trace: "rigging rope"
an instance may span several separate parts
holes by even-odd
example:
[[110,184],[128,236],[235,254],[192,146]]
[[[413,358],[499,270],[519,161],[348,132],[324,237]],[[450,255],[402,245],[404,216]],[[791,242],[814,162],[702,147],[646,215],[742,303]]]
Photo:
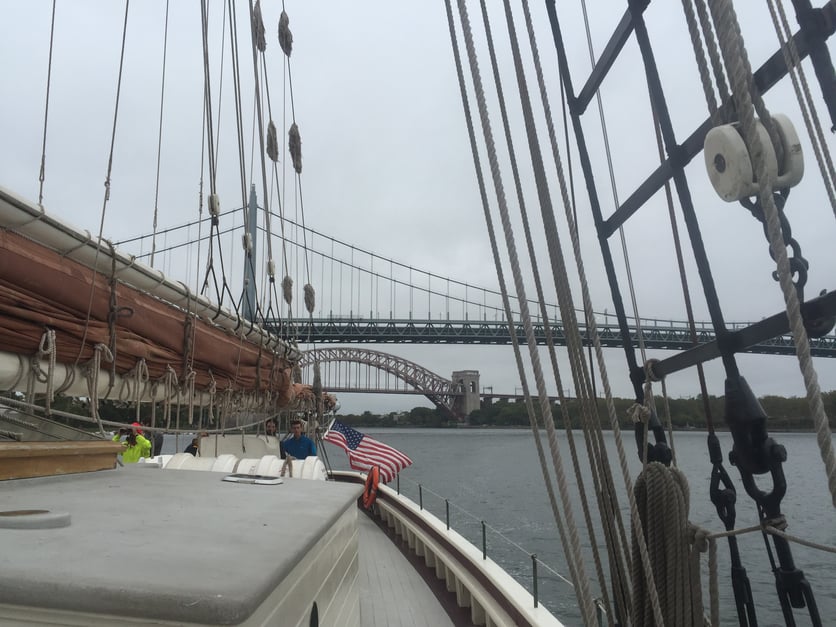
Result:
[[[710,6],[720,38],[721,49],[730,75],[745,142],[752,159],[756,179],[759,183],[758,198],[764,212],[771,252],[775,259],[797,356],[807,392],[808,402],[815,426],[820,453],[824,464],[833,506],[836,507],[836,456],[827,417],[824,410],[818,378],[812,362],[809,341],[800,309],[799,297],[792,280],[792,275],[782,234],[777,210],[773,197],[773,181],[768,175],[763,146],[758,135],[753,110],[756,102],[761,100],[756,93],[754,99],[751,92],[754,88],[751,70],[740,33],[735,11],[727,0],[710,0]],[[764,120],[764,126],[774,126]]]
[[[561,402],[561,410],[570,451],[573,468],[578,484],[584,518],[590,538],[596,572],[599,581],[606,581],[598,549],[598,544],[595,534],[573,434],[571,419],[569,414],[558,363],[548,313],[546,309],[544,292],[535,253],[512,136],[489,21],[486,5],[483,0],[481,6],[494,80],[497,93],[505,136],[524,233],[534,279],[549,355]],[[591,464],[591,469],[600,511],[605,511],[612,492],[603,489],[597,465]],[[612,625],[614,614],[606,585],[601,590],[609,621]],[[611,543],[613,535],[610,523],[615,519],[606,515],[602,517],[607,545]],[[531,421],[535,441],[539,441],[539,433],[536,420]],[[589,439],[584,439],[590,459],[594,459]],[[513,24],[510,13],[506,13],[509,31],[513,33]],[[624,608],[625,600],[620,598],[618,604]],[[618,554],[612,546],[611,555]],[[516,40],[512,34],[512,43],[516,46]],[[529,390],[526,383],[523,390]],[[585,422],[588,414],[584,412]],[[545,425],[549,431],[548,420]]]
[[54,38],[55,24],[56,0],[53,0],[50,33],[50,41],[48,59],[48,67],[45,99],[44,114],[44,125],[41,161],[39,175],[39,198],[38,202],[39,206],[43,207],[43,192],[45,177],[46,146],[51,79]]
[[[565,552],[576,582],[576,592],[581,610],[587,624],[591,624],[594,619],[594,606],[580,555],[580,545],[569,498],[567,483],[554,432],[550,405],[545,388],[537,347],[529,314],[511,225],[492,132],[486,109],[485,96],[477,63],[475,49],[466,7],[463,0],[458,0],[458,5],[478,107],[483,133],[488,150],[489,163],[497,198],[507,251],[510,259],[514,282],[520,304],[522,319],[537,387],[542,418],[551,429],[549,438],[553,464],[556,475],[566,523],[570,551]],[[566,542],[565,534],[561,530],[561,539]],[[556,518],[560,527],[560,516]]]
[[[115,146],[117,125],[123,73],[130,0],[126,0],[121,41],[119,67],[110,145],[107,170],[104,184],[105,190],[101,212],[100,222],[93,267],[98,267],[98,259],[101,251],[103,234],[107,205],[110,195],[111,176]],[[82,336],[79,346],[79,350],[73,366],[77,366],[82,356],[90,326],[90,319],[95,293],[96,281],[91,281],[88,304]]]
[[[593,311],[581,252],[576,222],[572,210],[551,117],[542,70],[533,40],[533,29],[526,1],[526,19],[534,57],[534,63],[552,150],[555,160],[559,185],[579,278],[585,311]],[[619,425],[614,406],[596,320],[593,316],[589,318],[590,330],[605,396],[606,405],[615,439],[616,447],[630,506],[631,516],[641,549],[640,554],[648,579],[648,586],[655,600],[655,587],[649,567],[641,522],[637,509]],[[575,367],[579,367],[585,376],[584,381],[588,379],[581,347],[575,342],[567,341],[567,345],[576,355]],[[563,311],[564,325],[568,319],[571,324],[577,325],[573,309],[566,307]],[[566,273],[552,269],[556,281],[566,281]],[[657,600],[654,604],[654,614],[661,625],[661,614]],[[602,438],[600,422],[594,425],[598,439]],[[603,453],[600,458],[604,467],[608,467],[608,457]],[[549,247],[553,245],[551,238],[556,236],[556,231],[549,230]],[[550,211],[544,211],[544,220],[550,216]],[[568,291],[568,285],[563,288]]]
[[[54,382],[56,359],[56,335],[54,329],[47,329],[42,336],[37,354],[32,360],[32,364],[33,374],[38,375],[37,378],[46,384],[45,397],[44,406],[47,414],[49,414],[55,393],[54,388]],[[48,366],[46,374],[42,373],[39,363],[41,359],[46,359]],[[27,400],[34,401],[34,396],[31,391],[27,395]]]
[[[720,104],[723,105],[727,102],[729,97],[722,65],[707,10],[704,0],[681,0],[691,41],[700,76],[704,94],[713,125],[721,124],[726,120],[720,118],[720,110],[716,101],[710,73],[705,56],[705,48],[708,48],[708,52],[720,97]],[[697,20],[692,2],[696,3],[699,22]],[[705,45],[700,37],[701,32],[705,40]]]
[[[269,154],[269,139],[265,135],[260,87],[259,66],[259,52],[263,64],[266,64],[265,54],[266,46],[265,31],[261,14],[260,0],[256,1],[254,6],[251,0],[249,4],[252,24],[252,48],[254,79],[254,94],[260,151],[259,160],[261,168],[264,209],[264,214],[266,218],[267,237],[269,250],[268,260],[272,262],[272,254],[269,215],[270,196],[268,192],[267,173],[267,165],[264,154]],[[253,277],[255,276],[254,262],[252,255],[248,254],[246,260]],[[253,308],[258,310],[258,318],[263,321],[260,304],[256,297],[256,303],[252,304]],[[266,82],[266,66],[265,68],[265,84]]]
[[[488,203],[485,181],[477,147],[473,122],[464,81],[461,57],[456,36],[451,4],[451,0],[445,0],[450,35],[471,149],[474,161],[480,196],[486,221],[491,248],[507,319],[512,320],[504,276],[499,256],[499,251]],[[567,546],[563,522],[560,516],[551,476],[544,471],[543,476],[553,515],[558,527],[563,548],[572,579],[578,581],[575,565]],[[528,413],[531,418],[532,428],[536,428],[535,414],[530,395],[527,391],[527,381],[517,338],[515,326],[509,322],[509,327],[516,363],[523,387],[526,391],[525,396]],[[534,438],[541,469],[546,469],[546,464],[542,444],[539,438]]]
[[780,43],[785,62],[808,133],[821,174],[823,182],[835,216],[836,216],[836,192],[834,188],[836,184],[836,174],[831,156],[809,88],[804,71],[799,58],[797,48],[781,1],[777,2],[777,9],[775,0],[768,0],[768,5],[778,39]]
[[98,380],[101,369],[101,359],[109,362],[113,360],[113,356],[107,346],[103,344],[97,344],[94,348],[93,357],[87,365],[85,369],[92,416],[99,428],[100,433],[104,438],[105,434],[103,424],[99,411],[99,406]]
[[165,91],[166,62],[167,58],[169,7],[170,1],[166,0],[162,69],[159,122],[156,173],[154,210],[153,219],[153,233],[151,246],[150,265],[154,268],[154,261],[156,246],[156,235],[158,223],[158,207],[160,175],[162,140],[163,122]]
[[[639,313],[629,255],[623,226],[620,225],[618,231],[625,267],[625,271],[636,327],[636,334],[643,363],[647,360],[646,351]],[[595,93],[607,164],[613,201],[613,206],[617,209],[620,205],[617,189],[608,132],[600,88]],[[595,67],[595,59],[587,10],[586,1],[582,0],[581,4],[586,34],[588,54],[591,66]]]
[[208,0],[202,0],[201,5],[202,32],[204,78],[204,109],[206,128],[205,138],[208,144],[208,155],[210,194],[213,198],[217,193],[217,183],[216,166],[217,156],[213,131],[214,127],[212,111],[212,102],[209,57],[209,29]]
[[[660,582],[657,590],[664,617],[664,624],[680,627],[696,627],[704,624],[699,567],[699,551],[691,548],[694,531],[688,524],[689,488],[685,474],[675,468],[669,468],[658,462],[649,463],[636,480],[635,491],[649,550],[654,579]],[[641,571],[644,561],[638,554],[641,549],[634,536],[634,574],[633,625],[650,626],[657,624],[651,597],[645,584],[646,578]]]
[[[670,183],[666,181],[664,187],[684,302],[691,340],[694,345],[698,344],[695,320],[682,249],[678,225],[676,220]],[[682,0],[686,20],[699,70],[707,104],[714,124],[719,123],[719,111],[714,97],[714,93],[704,54],[699,29],[690,0]],[[703,34],[710,51],[709,54],[718,79],[721,98],[727,98],[727,90],[713,34],[709,30]],[[709,435],[715,433],[713,417],[710,405],[703,364],[699,363],[696,368]],[[651,103],[658,154],[661,163],[665,157],[661,129],[651,97]],[[697,0],[700,20],[708,15],[703,1]],[[673,438],[671,434],[670,440],[673,449]],[[665,405],[669,402],[665,394]]]

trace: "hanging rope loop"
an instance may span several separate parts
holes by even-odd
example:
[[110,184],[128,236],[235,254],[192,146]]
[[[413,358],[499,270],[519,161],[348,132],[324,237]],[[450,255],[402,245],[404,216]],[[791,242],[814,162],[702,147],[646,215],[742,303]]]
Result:
[[[31,367],[32,377],[30,380],[30,390],[26,398],[31,401],[33,394],[33,388],[35,380],[46,384],[45,397],[45,408],[48,415],[51,408],[51,403],[54,398],[54,378],[56,359],[55,332],[53,329],[47,329],[41,337],[37,354],[32,356],[31,361]],[[41,360],[47,361],[47,372],[44,373],[40,364]]]
[[98,403],[99,405],[98,380],[101,369],[101,364],[102,360],[109,362],[113,361],[113,356],[108,347],[103,344],[96,344],[94,348],[94,353],[92,358],[86,365],[84,369],[87,382],[92,417],[96,420],[101,436],[105,435],[104,429],[99,412]]

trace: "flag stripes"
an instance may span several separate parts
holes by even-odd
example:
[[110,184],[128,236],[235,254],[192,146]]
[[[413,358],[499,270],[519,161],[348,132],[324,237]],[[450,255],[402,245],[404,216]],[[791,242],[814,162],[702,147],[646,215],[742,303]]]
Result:
[[348,455],[350,468],[360,471],[367,471],[375,466],[379,467],[382,480],[386,483],[390,481],[402,470],[412,464],[412,460],[401,452],[358,431],[338,421],[334,422],[324,436],[323,439],[344,449]]

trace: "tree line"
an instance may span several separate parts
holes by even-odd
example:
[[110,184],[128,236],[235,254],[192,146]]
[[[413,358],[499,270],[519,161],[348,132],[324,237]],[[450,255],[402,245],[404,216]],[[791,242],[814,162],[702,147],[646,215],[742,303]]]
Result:
[[[461,427],[460,423],[438,408],[416,407],[406,412],[373,413],[367,410],[359,414],[340,414],[339,419],[346,424],[356,427]],[[772,430],[813,431],[814,427],[806,397],[763,396],[758,400],[767,417],[767,429]],[[502,400],[492,402],[483,402],[482,406],[467,417],[465,425],[476,427],[530,427],[526,404],[521,400]],[[664,398],[656,397],[657,414],[662,424],[666,424],[666,411],[670,412],[670,421],[674,429],[708,429],[706,406],[701,396],[697,397],[668,399],[666,409]],[[107,420],[129,423],[136,419],[137,413],[133,403],[118,401],[100,401],[100,415]],[[89,402],[85,399],[58,397],[52,403],[53,409],[82,415],[89,415]],[[724,397],[708,396],[707,403],[714,427],[719,430],[726,430],[724,415]],[[621,429],[631,427],[630,410],[634,404],[633,399],[614,398],[613,402]],[[822,393],[823,404],[832,429],[836,429],[836,391]],[[580,404],[576,399],[566,399],[565,410],[574,428],[581,428]],[[598,416],[603,429],[610,429],[610,420],[604,399],[597,399]],[[555,402],[552,406],[552,416],[556,425],[563,427],[564,408]],[[140,419],[150,419],[151,405],[143,404],[140,409]],[[64,418],[68,423],[80,428],[90,428],[90,423]],[[186,423],[186,408],[180,407],[182,426]],[[176,423],[176,416],[172,416],[172,424]],[[157,421],[159,425],[161,416],[158,412]]]
[[[726,431],[724,397],[709,396],[707,400],[708,412],[701,396],[687,398],[668,399],[666,410],[664,398],[655,398],[657,414],[662,424],[666,424],[666,411],[670,412],[670,421],[674,429],[707,429],[709,412],[715,429]],[[360,427],[458,427],[459,423],[437,408],[417,407],[409,411],[378,414],[367,411],[360,414],[339,415],[340,420],[348,425]],[[758,399],[767,417],[767,429],[774,430],[813,431],[814,427],[806,397],[765,396]],[[525,404],[522,400],[515,401],[501,400],[491,403],[483,402],[482,407],[469,415],[465,424],[476,427],[529,427],[530,423]],[[567,399],[563,408],[558,404],[552,405],[552,416],[557,426],[563,426],[564,413],[569,416],[573,428],[581,428],[580,403],[575,399]],[[635,405],[633,399],[614,398],[613,403],[621,428],[632,427],[629,410]],[[831,428],[836,428],[836,390],[821,394],[826,412],[829,418]],[[604,399],[597,399],[598,416],[604,429],[610,429],[610,419]]]

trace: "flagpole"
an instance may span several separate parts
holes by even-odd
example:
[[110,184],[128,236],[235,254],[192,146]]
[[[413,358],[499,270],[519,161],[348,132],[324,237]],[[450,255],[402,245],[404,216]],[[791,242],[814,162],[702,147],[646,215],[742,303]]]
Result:
[[316,440],[317,450],[321,455],[321,457],[325,466],[327,475],[329,478],[333,478],[333,472],[330,460],[324,446],[324,442],[323,435],[317,431],[315,435]]

